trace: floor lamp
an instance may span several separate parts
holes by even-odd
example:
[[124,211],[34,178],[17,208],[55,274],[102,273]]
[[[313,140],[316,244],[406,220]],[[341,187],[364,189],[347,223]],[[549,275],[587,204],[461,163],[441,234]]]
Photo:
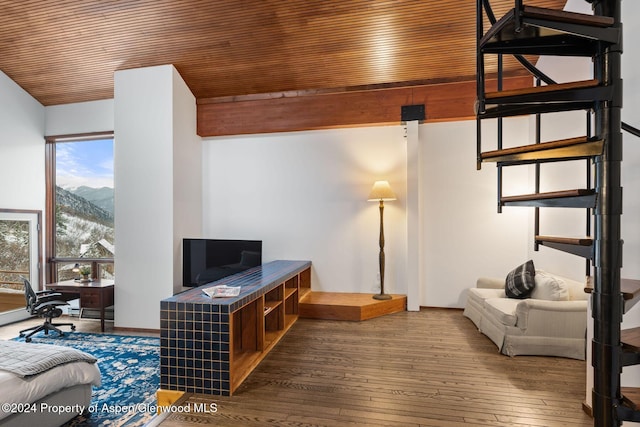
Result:
[[397,199],[389,184],[387,181],[376,181],[373,186],[368,198],[368,201],[379,201],[380,223],[379,246],[380,250],[379,255],[380,293],[373,296],[374,299],[381,300],[388,300],[392,298],[392,296],[384,293],[385,260],[384,245],[383,210],[384,212],[384,201],[392,201]]

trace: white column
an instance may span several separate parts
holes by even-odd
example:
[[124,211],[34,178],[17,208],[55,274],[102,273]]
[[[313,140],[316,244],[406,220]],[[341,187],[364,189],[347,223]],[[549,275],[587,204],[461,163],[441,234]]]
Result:
[[420,237],[422,234],[421,230],[420,193],[419,189],[420,177],[420,155],[419,132],[419,121],[410,121],[406,123],[407,163],[407,193],[406,197],[407,227],[407,307],[408,311],[418,311],[420,307],[420,300],[421,268],[420,257],[421,252]]
[[176,289],[180,289],[181,253],[181,237],[200,237],[202,227],[201,140],[196,134],[196,100],[172,65],[161,66],[115,72],[114,110],[115,246],[115,326],[140,329],[159,329],[160,300],[173,295]]

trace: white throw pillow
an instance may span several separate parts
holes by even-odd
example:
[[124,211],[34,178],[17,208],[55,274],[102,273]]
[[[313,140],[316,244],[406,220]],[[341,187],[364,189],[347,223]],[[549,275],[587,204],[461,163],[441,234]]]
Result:
[[544,271],[540,270],[536,270],[536,273],[534,277],[535,281],[535,286],[529,298],[553,301],[569,301],[569,292],[567,284],[563,280]]

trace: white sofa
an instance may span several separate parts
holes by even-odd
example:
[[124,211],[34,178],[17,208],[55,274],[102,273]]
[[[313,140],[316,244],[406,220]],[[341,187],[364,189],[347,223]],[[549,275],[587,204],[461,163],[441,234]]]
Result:
[[467,300],[463,314],[474,322],[477,328],[494,342],[502,353],[509,356],[531,355],[557,356],[585,360],[588,293],[584,293],[584,284],[536,269],[535,286],[529,298],[523,299],[507,298],[504,289],[506,280],[493,278],[478,278],[476,288],[468,289]]

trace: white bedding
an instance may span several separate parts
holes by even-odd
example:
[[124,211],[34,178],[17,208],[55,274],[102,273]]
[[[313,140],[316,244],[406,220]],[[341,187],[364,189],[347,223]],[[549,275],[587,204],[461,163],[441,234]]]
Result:
[[[91,384],[97,386],[101,385],[100,378],[100,372],[97,364],[92,364],[84,362],[75,362],[55,367],[41,374],[31,377],[24,378],[6,371],[0,371],[0,403],[4,404],[23,403],[32,403],[50,394],[71,386],[81,384]],[[12,414],[0,409],[0,420]]]

